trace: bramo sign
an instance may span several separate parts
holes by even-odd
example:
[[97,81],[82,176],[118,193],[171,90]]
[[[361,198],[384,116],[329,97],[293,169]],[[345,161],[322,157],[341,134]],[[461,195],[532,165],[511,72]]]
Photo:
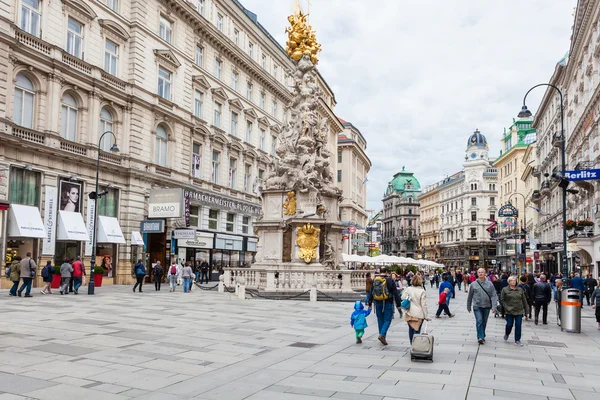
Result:
[[571,181],[595,180],[600,180],[600,169],[593,169],[589,170],[581,170],[565,171],[565,178]]

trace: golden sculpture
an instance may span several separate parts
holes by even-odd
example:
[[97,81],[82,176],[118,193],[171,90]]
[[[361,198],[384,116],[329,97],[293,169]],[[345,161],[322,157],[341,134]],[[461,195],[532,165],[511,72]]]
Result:
[[309,56],[313,64],[317,64],[318,60],[317,55],[321,50],[321,45],[317,42],[315,32],[307,22],[307,14],[304,14],[301,10],[297,9],[294,14],[289,16],[288,20],[291,26],[287,28],[285,32],[288,34],[288,40],[286,44],[286,50],[288,54],[293,60],[298,61],[305,55]]
[[320,228],[315,228],[312,224],[308,223],[303,226],[297,228],[297,237],[296,242],[300,249],[298,254],[299,258],[303,259],[307,264],[317,257],[317,253],[316,248],[319,243],[319,238]]
[[295,215],[296,211],[296,195],[294,191],[288,191],[287,193],[287,197],[284,202],[283,205],[283,214],[286,215]]

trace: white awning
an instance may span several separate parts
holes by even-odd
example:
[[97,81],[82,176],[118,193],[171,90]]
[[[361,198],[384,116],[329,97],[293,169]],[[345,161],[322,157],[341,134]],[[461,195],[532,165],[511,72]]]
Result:
[[134,245],[143,246],[145,245],[142,234],[138,231],[132,231],[131,234],[131,245],[134,246]]
[[115,217],[102,216],[98,216],[98,224],[97,239],[97,243],[108,243],[125,244],[126,242],[118,221]]
[[62,211],[58,211],[58,229],[57,240],[66,241],[88,241],[89,239],[88,232],[81,214],[77,212]]
[[7,236],[11,237],[44,238],[45,234],[44,224],[41,217],[39,209],[37,207],[15,204],[11,204],[9,209],[8,228]]

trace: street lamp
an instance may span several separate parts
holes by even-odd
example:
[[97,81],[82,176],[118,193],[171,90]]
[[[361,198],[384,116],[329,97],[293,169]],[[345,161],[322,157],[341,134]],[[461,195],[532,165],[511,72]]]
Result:
[[[543,83],[534,86],[526,92],[523,101],[523,105],[521,110],[518,115],[519,118],[527,118],[532,116],[532,114],[528,109],[526,105],[526,99],[528,94],[534,89],[541,86],[547,86],[553,88],[558,92],[560,99],[561,132],[561,162],[562,176],[565,176],[566,166],[566,154],[565,147],[566,149],[564,126],[564,117],[563,94],[561,90],[555,85],[547,83]],[[563,234],[563,260],[562,273],[564,278],[569,278],[569,268],[567,262],[567,239],[566,222],[567,218],[566,213],[567,208],[566,203],[567,191],[567,187],[561,187],[562,191],[562,204]]]
[[[520,193],[517,192],[512,195],[517,195],[522,197],[523,199],[523,224],[524,228],[522,228],[525,235],[527,234],[526,213],[526,199],[524,195]],[[522,247],[521,245],[521,250],[523,254],[524,260],[524,264],[525,268],[527,268],[526,253],[526,246],[525,244],[526,240],[524,240]],[[518,235],[519,239],[521,238],[520,232]],[[519,264],[517,259],[517,261],[517,267]],[[518,206],[517,209],[518,211]]]
[[107,193],[107,190],[99,194],[99,165],[101,150],[101,143],[105,135],[110,134],[115,140],[110,149],[111,152],[119,152],[119,149],[117,145],[117,139],[115,135],[112,131],[106,131],[101,136],[98,143],[97,152],[96,177],[95,184],[95,192],[89,194],[90,200],[94,200],[93,232],[92,243],[92,251],[90,263],[91,267],[90,276],[90,280],[88,284],[88,295],[94,295],[95,288],[94,279],[94,271],[96,260],[96,241],[97,225],[98,203],[98,199]]

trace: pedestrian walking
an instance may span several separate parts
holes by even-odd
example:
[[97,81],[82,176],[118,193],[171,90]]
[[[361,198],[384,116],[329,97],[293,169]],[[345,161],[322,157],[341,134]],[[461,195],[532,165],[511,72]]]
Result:
[[190,261],[186,262],[182,270],[183,285],[184,293],[188,293],[191,291],[191,287],[194,275],[193,271],[190,265]]
[[83,275],[85,275],[85,271],[83,263],[78,255],[75,260],[72,264],[73,270],[72,276],[73,288],[74,295],[78,295],[78,291],[82,284]]
[[72,264],[66,258],[60,268],[61,276],[61,285],[59,289],[61,295],[68,294],[69,284],[72,276],[73,270]]
[[143,282],[145,278],[146,274],[146,269],[142,261],[142,259],[138,259],[138,261],[135,265],[134,268],[136,280],[135,286],[134,284],[133,288],[133,292],[136,292],[135,291],[139,284],[139,293],[143,292],[142,291]]
[[50,260],[48,260],[41,273],[44,284],[44,288],[39,292],[44,295],[47,294],[52,294],[51,288],[51,284],[54,271]]
[[460,270],[456,274],[456,283],[458,287],[459,291],[461,291],[461,289],[463,281],[463,275]]
[[356,301],[354,305],[354,310],[352,314],[351,313],[350,324],[355,330],[356,343],[358,344],[362,343],[362,339],[365,330],[368,326],[366,318],[371,312],[371,308],[369,307],[365,310],[362,301]]
[[436,272],[435,276],[435,280],[436,288],[439,288],[440,282],[440,276],[439,272]]
[[446,303],[449,308],[450,301],[454,296],[454,287],[449,280],[449,274],[446,274],[442,276],[443,281],[439,286],[439,294],[441,294],[447,287],[449,290],[449,292],[446,297]]
[[447,304],[447,296],[450,291],[448,288],[445,288],[444,291],[439,294],[438,303],[438,308],[436,314],[436,318],[441,318],[440,316],[442,312],[443,311],[447,316],[451,318],[455,316],[451,313]]
[[373,284],[373,280],[370,272],[367,272],[366,275],[365,289],[366,291],[365,303],[367,304],[371,304],[371,293]]
[[540,282],[537,282],[533,287],[533,293],[535,313],[535,324],[538,325],[540,309],[543,311],[542,316],[542,321],[544,325],[547,325],[547,317],[548,305],[551,300],[552,290],[550,286],[546,281],[546,277],[543,273],[540,277]]
[[562,323],[561,316],[561,304],[563,288],[563,283],[562,279],[555,279],[555,285],[553,297],[556,305],[557,319],[557,323],[560,327]]
[[576,273],[575,273],[570,282],[570,288],[572,288],[580,290],[580,298],[581,308],[583,308],[584,285],[584,281],[580,276],[580,274]]
[[525,292],[517,286],[517,278],[514,276],[509,276],[507,280],[508,287],[503,288],[501,295],[501,302],[506,318],[506,322],[504,340],[507,341],[511,333],[513,326],[515,327],[515,345],[522,346],[521,340],[522,322],[523,316],[528,308],[528,302]]
[[592,307],[595,311],[595,315],[597,324],[597,327],[600,331],[600,285],[597,285],[596,289],[594,291],[591,296],[591,303]]
[[155,291],[160,291],[162,278],[163,278],[163,274],[164,272],[160,261],[158,261],[154,264],[153,271],[153,277],[155,285]]
[[170,292],[175,292],[177,284],[177,279],[180,274],[180,268],[175,260],[174,260],[168,270],[167,275],[170,285]]
[[520,284],[517,286],[520,288],[524,291],[527,299],[528,305],[525,314],[526,319],[531,319],[532,315],[532,304],[533,306],[532,288],[526,283],[527,281],[527,277],[523,275],[520,278]]
[[17,291],[20,280],[20,263],[23,257],[15,256],[9,268],[9,273],[7,274],[9,278],[13,283],[13,285],[10,290],[9,293],[10,296],[17,296]]
[[465,294],[468,290],[469,280],[470,275],[467,270],[463,275],[463,287]]
[[201,283],[205,281],[207,285],[209,281],[209,270],[211,269],[209,264],[204,258],[200,266],[201,275],[200,282]]
[[594,291],[597,285],[598,285],[596,279],[593,278],[591,274],[588,274],[586,280],[584,281],[585,287],[584,294],[586,298],[587,305],[590,306],[591,304],[590,302],[592,294]]
[[470,285],[467,301],[467,309],[469,313],[473,310],[475,317],[478,343],[481,345],[485,343],[487,322],[490,312],[496,313],[496,306],[498,302],[497,294],[493,285],[486,277],[486,272],[484,268],[479,268],[477,272],[478,277],[476,281]]
[[428,311],[427,306],[426,293],[422,286],[422,279],[420,275],[415,275],[411,281],[411,286],[405,289],[402,295],[402,300],[408,300],[409,305],[405,312],[405,320],[408,325],[409,340],[412,345],[414,334],[420,334],[422,325],[424,320],[429,321]]
[[429,277],[430,281],[430,288],[433,288],[435,281],[436,272],[433,273],[429,275],[431,276]]
[[20,298],[24,289],[25,291],[25,297],[34,297],[29,293],[31,292],[32,282],[36,272],[37,266],[35,262],[31,257],[31,253],[27,252],[25,258],[21,260],[19,265],[20,269],[20,276],[23,281],[23,283],[17,293]]
[[370,302],[367,306],[372,307],[373,301],[375,304],[375,308],[378,324],[378,329],[379,333],[378,340],[384,345],[388,344],[386,339],[387,333],[394,315],[394,302],[398,311],[400,317],[402,317],[401,304],[401,299],[394,282],[388,274],[385,266],[380,267],[380,274],[375,276],[371,293]]

